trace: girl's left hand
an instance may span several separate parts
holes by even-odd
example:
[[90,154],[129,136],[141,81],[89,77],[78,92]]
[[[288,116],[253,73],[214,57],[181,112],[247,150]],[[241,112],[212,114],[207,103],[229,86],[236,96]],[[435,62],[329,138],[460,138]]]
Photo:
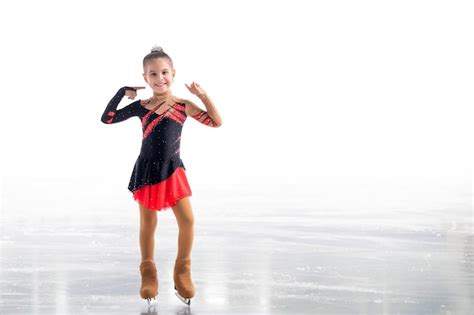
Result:
[[206,94],[205,90],[197,83],[193,81],[191,85],[190,86],[186,84],[185,84],[188,89],[191,93],[197,95],[195,96],[200,96]]

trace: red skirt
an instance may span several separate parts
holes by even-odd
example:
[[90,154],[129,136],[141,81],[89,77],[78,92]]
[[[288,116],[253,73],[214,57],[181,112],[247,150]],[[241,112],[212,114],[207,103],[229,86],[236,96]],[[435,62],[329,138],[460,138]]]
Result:
[[159,183],[152,185],[147,185],[133,192],[133,198],[138,202],[147,208],[154,211],[160,211],[175,206],[178,200],[192,195],[192,193],[183,167],[178,167],[169,178]]

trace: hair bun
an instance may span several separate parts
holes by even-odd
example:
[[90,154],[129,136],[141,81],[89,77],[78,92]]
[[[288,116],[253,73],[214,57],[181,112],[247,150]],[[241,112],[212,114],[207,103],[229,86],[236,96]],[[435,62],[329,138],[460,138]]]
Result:
[[151,50],[152,54],[154,52],[163,52],[163,49],[159,46],[153,46]]

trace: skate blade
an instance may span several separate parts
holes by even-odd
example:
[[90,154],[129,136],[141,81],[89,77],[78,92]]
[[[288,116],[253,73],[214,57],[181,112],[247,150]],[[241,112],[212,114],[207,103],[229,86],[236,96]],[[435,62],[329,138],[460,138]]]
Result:
[[156,304],[157,303],[156,296],[152,298],[146,298],[147,302],[148,302],[148,306],[152,306]]
[[175,294],[178,298],[179,299],[185,304],[189,306],[190,306],[191,302],[191,299],[189,298],[185,298],[180,295],[177,291],[176,289]]

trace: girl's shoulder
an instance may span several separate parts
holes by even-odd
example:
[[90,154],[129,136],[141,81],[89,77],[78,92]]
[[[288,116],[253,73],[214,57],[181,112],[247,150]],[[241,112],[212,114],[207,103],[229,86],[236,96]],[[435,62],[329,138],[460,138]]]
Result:
[[192,115],[191,116],[199,112],[199,109],[195,103],[187,99],[174,96],[174,102],[184,107],[184,108],[180,109],[185,111],[184,112],[188,115]]
[[190,102],[189,100],[175,96],[173,96],[173,100],[176,104],[177,103],[184,105],[189,104]]

